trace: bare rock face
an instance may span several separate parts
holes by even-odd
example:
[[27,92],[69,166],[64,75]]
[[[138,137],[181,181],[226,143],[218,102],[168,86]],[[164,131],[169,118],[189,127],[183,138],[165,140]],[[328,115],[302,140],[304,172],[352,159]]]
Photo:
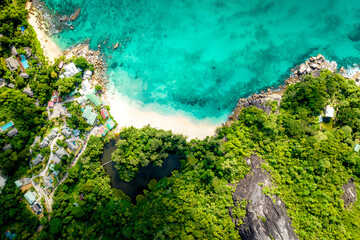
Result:
[[341,197],[342,200],[344,200],[344,206],[345,208],[349,208],[351,204],[355,203],[357,199],[356,187],[353,178],[349,178],[351,179],[348,179],[348,183],[343,185],[343,189],[345,192]]
[[280,102],[282,98],[279,94],[270,94],[266,95],[257,95],[253,97],[249,98],[244,101],[242,106],[245,107],[255,106],[257,108],[262,110],[268,114],[272,111],[272,107],[267,104],[266,104],[268,100],[273,100],[277,101],[278,104],[276,105],[280,106]]
[[261,160],[254,154],[250,159],[246,159],[248,165],[251,166],[252,170],[249,174],[236,185],[236,190],[233,195],[233,200],[236,206],[243,200],[247,200],[246,214],[243,220],[243,224],[239,225],[239,219],[234,218],[230,209],[230,214],[242,239],[257,240],[269,240],[273,239],[280,240],[293,240],[298,239],[291,225],[291,221],[287,214],[285,204],[278,197],[268,194],[267,195],[263,193],[263,187],[272,187],[271,178],[269,172],[261,168]]

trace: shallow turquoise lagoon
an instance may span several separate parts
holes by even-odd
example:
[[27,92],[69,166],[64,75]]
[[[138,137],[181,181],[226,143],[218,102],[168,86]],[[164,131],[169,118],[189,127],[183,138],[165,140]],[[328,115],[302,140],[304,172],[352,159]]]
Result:
[[[108,72],[112,86],[120,93],[149,105],[159,104],[157,111],[169,113],[180,110],[199,119],[212,118],[216,121],[224,120],[235,105],[238,98],[247,96],[268,87],[280,85],[293,67],[307,58],[320,53],[344,66],[359,62],[360,40],[360,1],[350,0],[345,1],[335,0],[302,1],[280,0],[274,1],[266,0],[258,1],[240,0],[236,1],[194,0],[125,0],[121,1],[107,0],[46,0],[49,7],[61,13],[69,13],[81,6],[81,13],[74,23],[75,30],[66,30],[56,37],[56,41],[63,49],[86,39],[90,39],[90,46],[95,49],[101,43],[101,49],[108,56],[112,55],[108,60]],[[118,42],[123,44],[114,51],[113,46]]]

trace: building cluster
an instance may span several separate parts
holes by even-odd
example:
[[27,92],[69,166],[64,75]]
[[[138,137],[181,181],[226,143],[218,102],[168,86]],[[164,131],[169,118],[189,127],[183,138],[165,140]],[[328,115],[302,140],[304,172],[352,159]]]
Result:
[[115,124],[115,122],[110,118],[109,117],[109,113],[107,109],[106,108],[102,108],[104,109],[101,109],[101,117],[102,115],[103,119],[107,119],[106,123],[100,128],[98,132],[102,137],[106,136],[107,133],[114,128]]
[[[0,132],[6,132],[6,135],[11,138],[11,137],[16,136],[19,132],[17,128],[16,128],[14,123],[12,122],[14,121],[9,121],[9,122],[0,127]],[[7,143],[2,149],[2,151],[6,151],[7,150],[12,149],[12,147],[10,143]]]
[[[26,199],[30,206],[30,207],[35,214],[39,214],[42,212],[42,208],[40,203],[37,200],[37,194],[32,192],[31,190],[29,191],[28,191],[24,194],[24,198]],[[31,179],[29,178],[22,178],[24,179],[16,180],[15,183],[16,187],[21,188],[24,186],[25,188],[26,186],[27,185],[32,184]]]
[[[26,72],[26,68],[27,70],[30,66],[28,62],[28,60],[32,55],[30,47],[26,47],[22,50],[24,50],[26,54],[24,55],[20,54],[19,55],[17,50],[14,45],[10,46],[11,56],[5,59],[6,65],[8,69],[12,72],[18,70],[19,68],[21,72],[18,76],[24,79],[28,79],[30,77]],[[24,93],[30,97],[33,97],[33,91],[28,87],[27,87],[23,90],[23,94]],[[8,83],[8,87],[13,88],[15,87],[12,83]]]

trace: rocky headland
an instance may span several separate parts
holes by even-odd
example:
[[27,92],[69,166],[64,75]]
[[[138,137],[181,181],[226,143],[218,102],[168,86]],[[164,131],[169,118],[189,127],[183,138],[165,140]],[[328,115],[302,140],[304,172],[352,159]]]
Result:
[[356,64],[354,67],[346,69],[342,66],[338,72],[338,67],[336,62],[327,60],[323,55],[320,54],[314,57],[311,57],[303,63],[295,67],[292,71],[288,79],[285,80],[283,85],[275,89],[273,88],[268,88],[260,93],[256,93],[246,98],[240,98],[237,103],[236,106],[228,117],[228,118],[224,125],[229,127],[233,121],[237,120],[242,109],[247,107],[254,106],[265,111],[267,113],[271,113],[271,107],[266,104],[268,100],[273,100],[277,101],[279,106],[283,94],[286,90],[287,86],[302,81],[307,74],[311,74],[315,77],[319,76],[320,72],[326,69],[332,72],[337,72],[343,76],[350,79],[354,80],[357,85],[360,85],[360,69]]

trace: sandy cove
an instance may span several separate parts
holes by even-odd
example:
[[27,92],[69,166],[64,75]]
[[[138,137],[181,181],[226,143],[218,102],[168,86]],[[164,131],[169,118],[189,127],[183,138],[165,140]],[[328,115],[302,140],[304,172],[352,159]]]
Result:
[[213,136],[218,125],[213,124],[206,120],[198,120],[188,117],[179,115],[177,116],[169,116],[158,113],[150,109],[142,108],[139,103],[124,96],[118,93],[108,91],[103,97],[105,101],[110,107],[110,112],[118,123],[120,128],[123,127],[133,126],[139,128],[150,124],[150,126],[159,129],[170,130],[174,133],[182,134],[188,136],[188,140],[195,139],[195,138],[202,139],[208,136]]
[[37,37],[40,43],[43,50],[44,54],[49,60],[50,62],[54,62],[54,59],[59,57],[63,54],[61,50],[46,34],[37,18],[38,14],[39,14],[32,5],[31,2],[27,2],[25,8],[29,11],[28,22],[33,28],[35,31],[37,35]]

